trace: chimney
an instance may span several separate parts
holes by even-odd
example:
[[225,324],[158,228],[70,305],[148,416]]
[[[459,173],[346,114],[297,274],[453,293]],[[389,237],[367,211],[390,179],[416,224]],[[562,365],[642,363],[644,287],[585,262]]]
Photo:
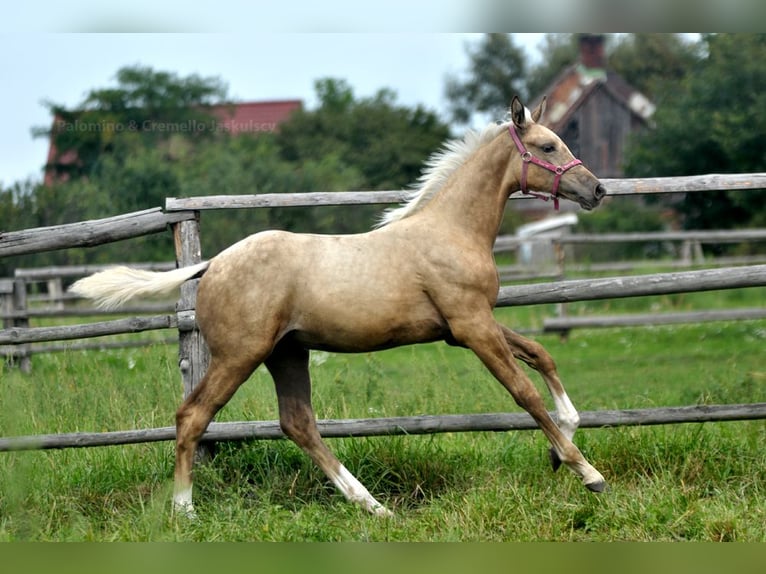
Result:
[[604,43],[605,39],[603,34],[580,34],[579,38],[580,56],[580,63],[587,69],[606,70],[606,59],[604,47]]

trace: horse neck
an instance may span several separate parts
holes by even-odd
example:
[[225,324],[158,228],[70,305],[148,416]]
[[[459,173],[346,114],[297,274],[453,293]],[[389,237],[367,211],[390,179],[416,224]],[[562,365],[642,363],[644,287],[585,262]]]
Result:
[[501,133],[490,142],[484,145],[471,155],[422,211],[422,216],[431,220],[434,225],[443,225],[470,235],[477,241],[491,249],[497,235],[507,201],[511,192],[519,189],[518,179],[511,174],[508,165],[516,151],[510,138],[507,133]]

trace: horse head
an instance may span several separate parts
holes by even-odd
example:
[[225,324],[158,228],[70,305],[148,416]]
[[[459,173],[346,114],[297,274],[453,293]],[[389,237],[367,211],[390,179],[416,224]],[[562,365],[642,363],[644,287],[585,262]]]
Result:
[[537,195],[534,191],[550,193],[557,207],[559,195],[577,203],[587,211],[597,207],[606,194],[606,189],[595,176],[577,160],[564,142],[551,130],[538,123],[545,110],[546,99],[544,98],[531,115],[518,98],[514,97],[511,106],[512,123],[508,127],[519,154],[519,160],[513,163],[513,169],[518,171],[517,179],[522,192]]

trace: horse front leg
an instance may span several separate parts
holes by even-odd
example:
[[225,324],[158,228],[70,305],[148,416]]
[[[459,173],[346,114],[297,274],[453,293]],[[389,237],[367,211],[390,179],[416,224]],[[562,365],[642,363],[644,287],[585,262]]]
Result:
[[[557,424],[566,437],[571,441],[580,423],[580,416],[567,394],[559,377],[554,360],[541,344],[524,337],[501,324],[501,329],[514,357],[537,371],[544,380],[553,400],[557,415]],[[550,453],[552,466],[554,471],[558,469],[561,462],[555,450],[552,447]]]
[[581,478],[586,487],[595,492],[601,492],[607,487],[603,477],[584,457],[578,449],[551,418],[537,389],[515,361],[503,327],[494,320],[490,309],[486,313],[450,320],[450,327],[453,337],[459,342],[472,350],[496,378],[511,394],[516,402],[533,417],[550,442],[559,460]]

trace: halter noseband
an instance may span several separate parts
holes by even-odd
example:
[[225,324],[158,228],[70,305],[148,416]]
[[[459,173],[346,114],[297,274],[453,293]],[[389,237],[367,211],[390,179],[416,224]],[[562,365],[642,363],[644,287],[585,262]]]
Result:
[[[564,173],[575,166],[582,164],[581,160],[575,158],[560,167],[540,159],[531,154],[525,147],[518,135],[512,122],[508,128],[522,159],[521,191],[526,194],[547,201],[552,198],[554,203],[554,207],[557,211],[559,207],[558,189],[561,178]],[[554,182],[549,196],[535,192],[532,192],[527,189],[527,174],[529,163],[533,163],[555,174]]]

